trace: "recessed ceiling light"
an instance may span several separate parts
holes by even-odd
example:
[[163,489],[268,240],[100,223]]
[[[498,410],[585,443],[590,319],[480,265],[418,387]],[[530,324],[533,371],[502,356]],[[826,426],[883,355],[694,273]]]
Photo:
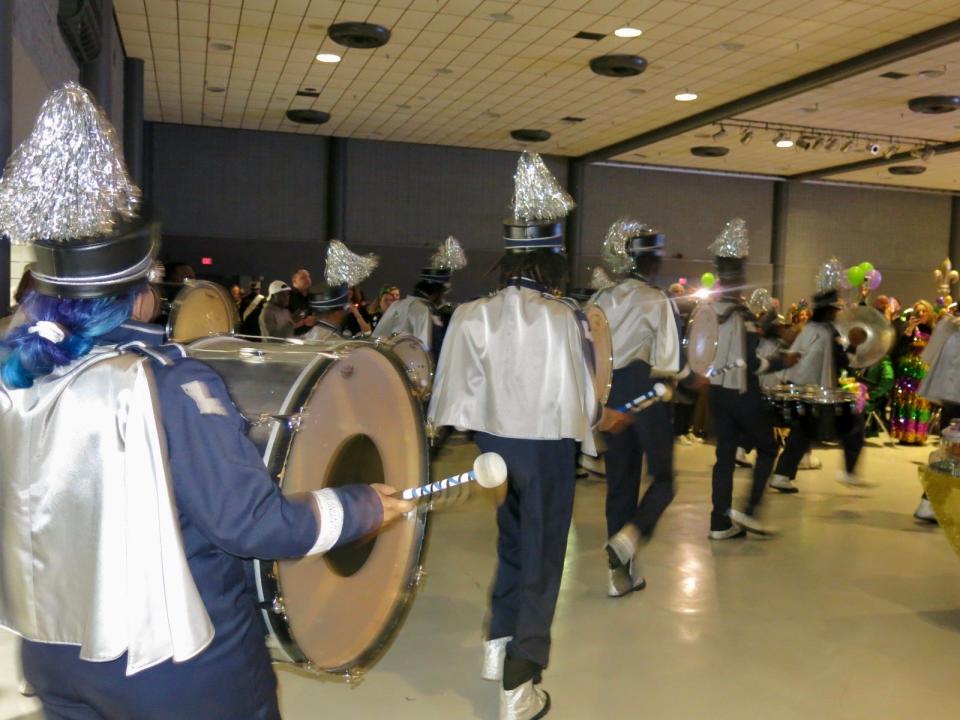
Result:
[[488,117],[493,118],[500,118],[501,114],[491,111],[487,111],[483,114]]
[[399,109],[410,109],[412,106],[408,104],[398,104],[395,106]]
[[646,90],[642,88],[631,88],[626,91],[632,94],[638,95],[642,95],[646,93]]
[[213,93],[221,93],[225,92],[226,87],[218,86],[207,86],[207,91]]
[[626,38],[632,38],[639,37],[642,33],[642,29],[625,26],[615,30],[614,33],[617,37]]
[[781,132],[774,138],[773,142],[777,148],[788,148],[793,147],[794,143],[786,134]]
[[508,13],[493,13],[489,15],[488,14],[487,19],[494,22],[510,22],[515,18]]
[[729,148],[721,146],[696,146],[690,148],[690,152],[695,156],[702,157],[723,157],[729,153]]
[[675,95],[675,100],[682,102],[690,102],[698,99],[698,95],[696,93],[688,91],[684,91]]
[[214,50],[223,51],[228,51],[233,49],[235,47],[231,44],[226,42],[215,41],[210,43],[210,48]]
[[316,61],[324,63],[337,63],[341,61],[341,56],[334,53],[318,53],[316,56]]
[[725,42],[720,44],[719,48],[729,51],[738,51],[744,49],[745,45],[741,43],[731,42]]
[[524,142],[543,142],[549,140],[551,136],[551,132],[541,129],[515,129],[510,132],[511,137],[516,140]]
[[918,76],[923,79],[932,79],[940,77],[945,74],[945,69],[934,69],[932,70],[924,70],[917,73]]
[[960,96],[927,96],[910,99],[908,105],[911,111],[924,114],[940,114],[955,111],[960,105]]
[[433,68],[433,72],[438,75],[448,75],[453,73],[453,70],[446,68]]

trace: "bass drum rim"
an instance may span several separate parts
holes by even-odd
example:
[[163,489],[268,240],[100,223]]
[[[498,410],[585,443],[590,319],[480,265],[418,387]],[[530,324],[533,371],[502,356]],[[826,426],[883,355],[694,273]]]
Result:
[[[705,376],[712,366],[716,359],[716,353],[719,340],[719,329],[715,308],[708,302],[700,302],[694,309],[688,322],[684,339],[686,346],[687,361],[692,371],[698,375]],[[694,343],[699,341],[699,335],[708,332],[712,335],[712,352],[707,348],[703,348],[703,352],[694,352]],[[708,325],[707,329],[698,333],[698,329],[704,322]],[[704,341],[708,346],[711,340],[708,336]]]
[[[389,351],[392,355],[403,366],[405,379],[407,378],[412,389],[417,398],[425,405],[429,402],[432,391],[436,368],[432,355],[420,339],[410,333],[396,333],[385,338],[374,338],[375,343]],[[423,387],[420,383],[415,382],[407,368],[405,361],[394,348],[401,343],[414,343],[422,351],[426,366],[429,383],[427,387]]]
[[[596,398],[602,410],[607,404],[612,387],[613,375],[613,347],[612,336],[607,318],[601,307],[594,303],[588,303],[583,310],[589,324],[593,341],[594,363],[593,382]],[[607,370],[604,378],[600,377],[601,370],[600,353],[605,361]],[[597,339],[597,333],[599,329],[600,337],[606,339],[606,348],[602,342],[598,346]]]
[[[172,342],[189,343],[205,338],[225,335],[230,336],[235,334],[240,321],[237,309],[227,291],[218,284],[205,280],[191,280],[185,282],[183,288],[179,290],[171,303],[169,314],[165,330],[167,338]],[[228,329],[194,337],[182,337],[177,334],[177,322],[182,316],[190,296],[198,292],[213,292],[222,303],[227,319]]]

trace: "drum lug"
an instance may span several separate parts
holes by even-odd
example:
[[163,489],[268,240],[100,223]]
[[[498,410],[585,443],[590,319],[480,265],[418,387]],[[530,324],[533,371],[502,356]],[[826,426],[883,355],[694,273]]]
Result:
[[276,595],[273,600],[270,608],[273,613],[277,615],[284,616],[284,618],[286,614],[285,609],[285,605],[281,596],[280,595]]
[[417,569],[414,576],[414,586],[419,588],[424,581],[428,573],[421,564]]

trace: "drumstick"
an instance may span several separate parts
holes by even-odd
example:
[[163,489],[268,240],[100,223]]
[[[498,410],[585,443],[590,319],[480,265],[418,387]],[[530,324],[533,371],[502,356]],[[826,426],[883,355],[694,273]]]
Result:
[[746,363],[743,359],[739,358],[723,367],[718,369],[714,368],[710,368],[706,373],[706,377],[712,377],[723,374],[737,368],[745,367]]
[[472,471],[448,477],[433,483],[407,489],[402,492],[401,498],[405,500],[415,500],[475,480],[481,487],[492,488],[500,485],[506,480],[507,470],[506,463],[500,455],[492,452],[480,454],[475,460]]
[[632,412],[637,413],[660,401],[668,402],[672,394],[668,387],[661,383],[654,384],[653,389],[639,396],[619,407],[614,409],[619,412]]

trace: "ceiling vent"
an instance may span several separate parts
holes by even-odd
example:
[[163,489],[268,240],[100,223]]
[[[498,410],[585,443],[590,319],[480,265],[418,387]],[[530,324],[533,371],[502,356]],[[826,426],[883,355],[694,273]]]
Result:
[[894,175],[903,176],[920,175],[926,171],[926,167],[918,165],[905,165],[901,166],[893,166],[888,168],[888,172]]
[[99,16],[91,0],[60,0],[57,21],[62,35],[74,58],[78,64],[84,64],[92,61],[99,55],[101,48],[101,29]]
[[591,59],[589,63],[590,69],[596,74],[609,77],[629,77],[641,74],[647,68],[647,61],[642,57],[635,55],[606,55]]
[[320,93],[316,89],[312,88],[307,88],[299,90],[296,94],[297,96],[315,98],[319,97]]
[[562,118],[561,117],[561,121],[569,124],[576,124],[584,121],[586,119],[582,117],[571,116],[567,116]]
[[690,148],[691,154],[698,157],[723,157],[729,153],[729,148],[721,146],[696,146]]
[[607,35],[598,33],[585,31],[581,31],[573,36],[575,39],[579,39],[593,41],[599,41]]
[[390,30],[382,26],[369,23],[357,22],[343,22],[331,25],[328,29],[327,34],[335,42],[348,48],[371,49],[377,48],[387,44],[391,36]]
[[924,114],[941,114],[954,111],[960,108],[960,96],[936,95],[914,98],[909,100],[908,105],[909,109],[914,112]]
[[291,109],[286,112],[286,117],[291,121],[299,124],[322,125],[329,121],[331,115],[326,112],[308,109]]
[[542,129],[518,129],[510,131],[510,134],[513,139],[523,142],[543,142],[551,139],[551,133]]

